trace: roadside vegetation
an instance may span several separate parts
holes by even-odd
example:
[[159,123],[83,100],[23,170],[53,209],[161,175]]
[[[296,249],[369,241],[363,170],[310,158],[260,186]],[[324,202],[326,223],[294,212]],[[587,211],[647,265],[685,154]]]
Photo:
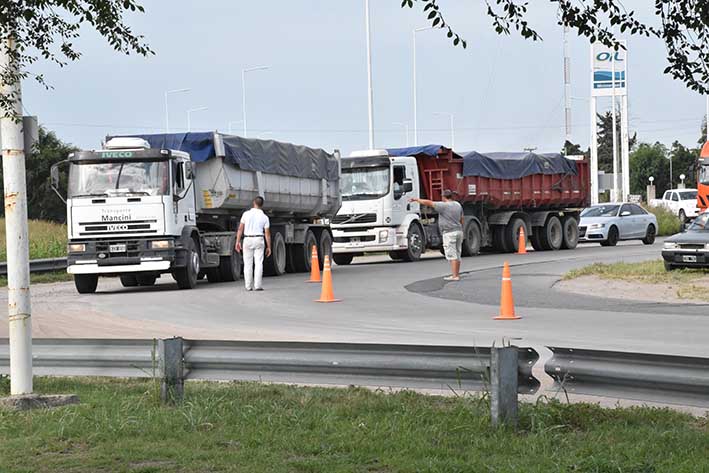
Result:
[[621,280],[647,284],[671,286],[676,292],[678,298],[701,300],[709,301],[709,271],[698,269],[676,269],[672,271],[665,271],[662,260],[655,260],[646,262],[630,263],[619,262],[610,264],[598,263],[570,271],[564,275],[564,280],[570,280],[585,276],[595,276],[605,280]]
[[647,205],[645,208],[656,216],[658,224],[658,236],[669,236],[680,232],[681,224],[678,216],[664,207],[655,207]]
[[[38,220],[29,220],[29,247],[30,259],[54,258],[66,256],[67,234],[66,225]],[[0,261],[6,261],[7,256],[6,249],[5,218],[0,218]]]
[[79,394],[82,404],[56,409],[25,412],[0,411],[0,471],[27,472],[93,472],[97,471],[130,472],[216,471],[275,472],[391,472],[397,471],[596,472],[606,471],[657,472],[704,471],[709,468],[708,419],[657,408],[604,409],[587,403],[570,405],[553,401],[521,405],[519,431],[491,428],[487,399],[472,396],[438,397],[406,392],[393,393],[361,389],[311,388],[250,383],[187,383],[185,402],[177,407],[161,407],[157,401],[157,386],[153,381],[86,378],[38,378],[35,384],[37,392]]

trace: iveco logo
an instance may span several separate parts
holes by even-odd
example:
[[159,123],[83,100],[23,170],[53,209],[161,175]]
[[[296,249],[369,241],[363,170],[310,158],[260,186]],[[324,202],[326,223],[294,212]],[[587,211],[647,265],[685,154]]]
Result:
[[128,225],[126,224],[110,224],[106,227],[108,231],[124,231],[128,230]]
[[114,152],[104,152],[100,154],[104,158],[126,158],[131,157],[133,156],[133,152],[129,151],[118,151]]

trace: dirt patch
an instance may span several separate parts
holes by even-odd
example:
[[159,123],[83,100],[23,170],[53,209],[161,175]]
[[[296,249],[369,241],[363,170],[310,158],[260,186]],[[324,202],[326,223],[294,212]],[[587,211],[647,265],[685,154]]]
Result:
[[704,290],[709,294],[709,277],[700,278],[692,282],[689,286],[696,290],[687,291],[688,284],[658,284],[616,279],[604,279],[597,276],[582,276],[574,279],[558,281],[554,286],[555,289],[566,292],[608,298],[638,301],[642,302],[677,303],[706,305],[708,301],[692,296]]

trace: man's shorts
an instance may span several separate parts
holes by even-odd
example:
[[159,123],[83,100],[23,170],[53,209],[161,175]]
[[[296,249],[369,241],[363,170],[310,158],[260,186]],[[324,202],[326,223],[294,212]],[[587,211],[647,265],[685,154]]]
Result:
[[446,259],[450,261],[453,260],[457,260],[461,259],[463,239],[463,231],[454,231],[452,232],[447,232],[442,234],[443,243],[443,247]]

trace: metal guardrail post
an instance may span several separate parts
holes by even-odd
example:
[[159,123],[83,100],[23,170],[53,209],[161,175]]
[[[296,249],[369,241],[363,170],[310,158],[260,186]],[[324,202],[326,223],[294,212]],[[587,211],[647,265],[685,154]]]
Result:
[[505,425],[513,427],[517,425],[518,395],[518,347],[514,346],[500,347],[491,347],[491,368],[490,372],[491,382],[491,418],[493,427]]
[[160,396],[163,403],[177,403],[182,401],[184,393],[184,380],[183,339],[179,337],[175,337],[170,339],[162,339],[158,340],[158,365],[161,384]]

